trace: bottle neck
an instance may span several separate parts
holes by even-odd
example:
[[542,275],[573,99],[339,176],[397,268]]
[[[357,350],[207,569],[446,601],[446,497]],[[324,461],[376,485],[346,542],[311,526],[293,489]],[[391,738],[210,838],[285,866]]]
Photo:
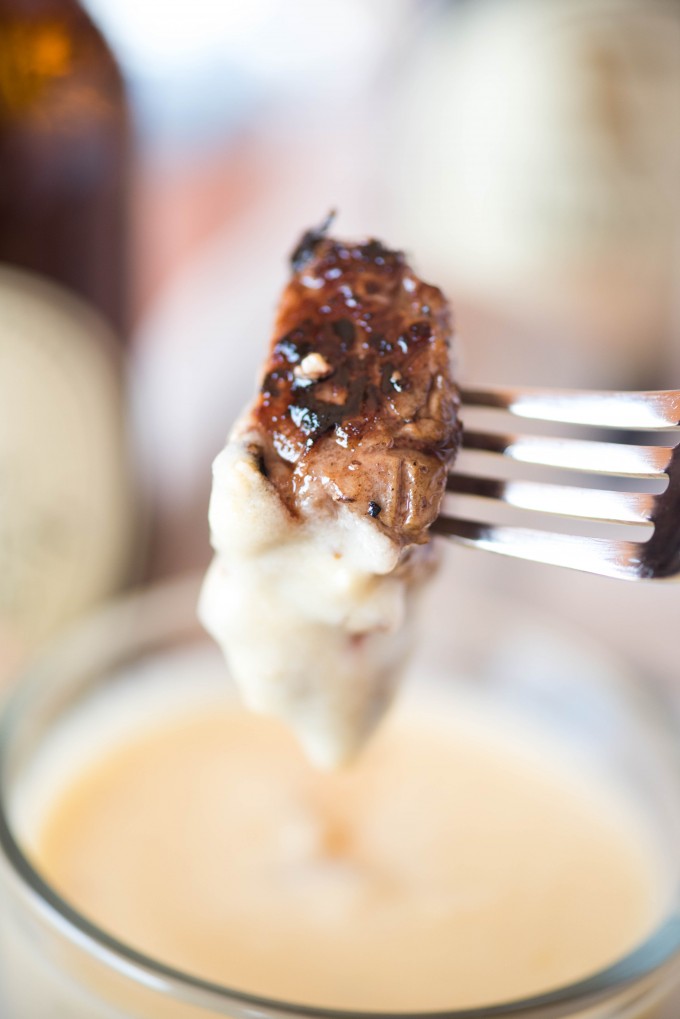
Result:
[[127,193],[130,147],[128,110],[124,86],[116,61],[101,34],[76,0],[0,0],[0,262],[32,271],[68,288],[97,307],[122,335],[127,332]]

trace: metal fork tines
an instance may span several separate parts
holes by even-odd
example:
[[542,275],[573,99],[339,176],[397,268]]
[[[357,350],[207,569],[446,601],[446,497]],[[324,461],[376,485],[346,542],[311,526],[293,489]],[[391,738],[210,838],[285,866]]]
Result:
[[[463,448],[446,488],[450,494],[434,530],[463,544],[516,557],[626,579],[655,579],[680,574],[680,391],[652,392],[598,392],[488,387],[462,390],[464,423]],[[481,424],[473,418],[487,415]]]

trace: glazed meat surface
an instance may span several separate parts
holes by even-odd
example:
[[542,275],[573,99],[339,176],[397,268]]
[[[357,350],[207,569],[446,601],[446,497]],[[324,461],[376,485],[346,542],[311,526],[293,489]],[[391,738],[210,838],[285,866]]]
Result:
[[353,244],[327,239],[320,230],[306,234],[293,255],[293,277],[283,294],[272,343],[255,400],[243,413],[214,464],[209,518],[215,556],[204,583],[199,610],[203,622],[222,647],[247,705],[279,715],[295,730],[309,756],[321,766],[337,766],[357,753],[391,701],[406,656],[415,595],[433,563],[427,530],[437,516],[459,435],[457,392],[449,374],[449,314],[442,292],[418,280],[401,255],[375,241]]
[[449,357],[450,317],[446,301],[440,290],[417,279],[400,252],[390,251],[376,241],[349,245],[310,231],[293,255],[294,275],[282,298],[273,343],[264,369],[260,395],[254,404],[249,425],[263,435],[264,467],[290,508],[311,512],[318,501],[328,497],[376,520],[401,545],[427,542],[427,529],[437,516],[445,487],[448,464],[454,455],[458,438],[458,397],[450,376]]

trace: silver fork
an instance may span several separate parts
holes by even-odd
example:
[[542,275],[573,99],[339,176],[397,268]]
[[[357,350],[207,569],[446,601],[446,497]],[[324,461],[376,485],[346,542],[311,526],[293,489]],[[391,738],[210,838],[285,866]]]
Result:
[[[628,580],[669,578],[680,573],[680,391],[646,392],[609,392],[488,387],[462,389],[464,427],[462,452],[448,480],[447,491],[453,494],[454,513],[449,511],[449,497],[433,529],[460,544],[520,558]],[[500,516],[510,509],[521,524],[483,521],[489,506]],[[578,437],[526,433],[529,420],[529,432],[564,425]],[[468,421],[484,409],[487,417],[504,418],[503,422],[476,426]],[[512,476],[512,465],[521,465],[522,477]],[[627,531],[636,533],[638,541],[620,536]],[[465,469],[471,453],[476,466]],[[517,423],[518,418],[525,422],[523,434]],[[502,427],[509,420],[511,431]],[[478,509],[466,509],[472,502]]]

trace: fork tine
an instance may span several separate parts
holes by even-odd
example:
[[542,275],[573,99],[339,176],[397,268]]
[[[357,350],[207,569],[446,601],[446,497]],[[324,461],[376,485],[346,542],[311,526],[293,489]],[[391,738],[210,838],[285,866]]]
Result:
[[537,483],[481,477],[456,472],[448,477],[447,492],[498,501],[522,509],[568,517],[603,521],[616,524],[644,524],[650,522],[654,504],[654,496],[649,494],[616,492],[598,489],[588,489],[544,483]]
[[645,547],[636,542],[608,540],[544,532],[512,526],[487,525],[457,518],[442,516],[432,525],[435,533],[455,538],[457,543],[474,548],[478,548],[516,558],[569,568],[619,579],[636,580],[641,578],[641,549]]
[[669,485],[665,492],[656,499],[652,514],[654,529],[652,536],[642,547],[642,562],[641,575],[647,578],[666,578],[677,575],[680,571],[680,446],[674,450],[669,472]]
[[641,446],[574,439],[551,438],[540,436],[496,433],[478,430],[464,430],[462,448],[502,455],[516,461],[589,473],[598,473],[615,476],[654,479],[664,475],[671,459],[674,446]]
[[[531,529],[510,524],[493,524],[445,514],[436,521],[432,530],[461,544],[517,558],[628,580],[667,578],[680,574],[680,391],[612,393],[608,392],[481,387],[462,390],[463,407],[496,408],[519,418],[628,432],[628,441],[598,441],[506,432],[482,425],[463,431],[463,450],[488,454],[497,467],[496,477],[480,467],[480,475],[457,470],[448,477],[447,492],[495,501],[525,511],[617,525],[643,525],[642,541],[617,540]],[[600,475],[599,489],[562,484],[505,478],[501,462],[510,460],[545,468]],[[657,493],[606,490],[614,478],[668,481],[667,487]],[[669,433],[662,444],[649,445],[630,443],[633,432]],[[625,433],[611,439],[626,439]]]
[[476,387],[462,389],[461,396],[463,405],[500,409],[518,417],[543,420],[554,422],[628,430],[666,431],[677,428],[680,423],[680,391],[640,392],[620,392],[534,389],[521,387]]

